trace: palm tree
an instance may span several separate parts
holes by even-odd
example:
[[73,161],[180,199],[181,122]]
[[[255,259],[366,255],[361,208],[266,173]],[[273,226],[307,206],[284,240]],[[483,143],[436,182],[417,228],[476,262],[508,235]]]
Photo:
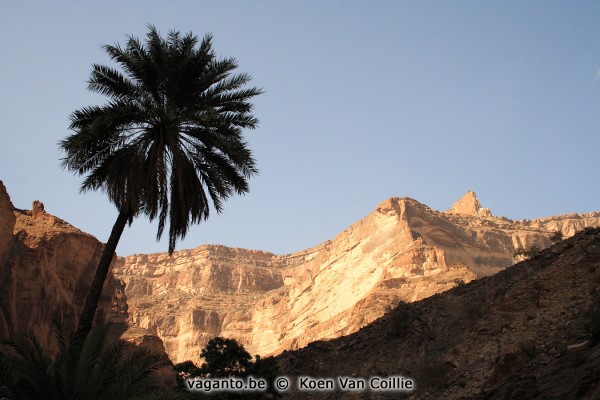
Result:
[[252,114],[252,105],[249,100],[263,92],[255,87],[245,87],[251,78],[246,74],[231,74],[237,67],[236,60],[231,58],[218,59],[212,49],[212,36],[206,35],[201,41],[190,33],[183,35],[173,30],[163,39],[155,27],[150,26],[145,45],[130,35],[124,48],[117,44],[102,47],[123,71],[94,63],[88,90],[110,97],[106,105],[85,107],[71,113],[70,129],[76,131],[58,144],[67,154],[62,160],[62,166],[79,175],[85,175],[80,191],[102,189],[117,208],[118,216],[102,254],[78,324],[78,333],[84,335],[91,329],[99,298],[120,237],[127,223],[131,224],[134,217],[143,214],[151,220],[158,219],[157,241],[161,237],[168,221],[169,253],[173,253],[177,239],[185,237],[190,225],[209,218],[210,202],[217,212],[222,211],[222,202],[234,193],[244,194],[248,192],[248,178],[257,173],[255,162],[242,134],[243,128],[254,129],[259,122]]
[[0,386],[8,390],[8,398],[15,400],[94,400],[159,399],[163,400],[188,398],[185,393],[178,393],[166,388],[161,388],[153,373],[162,368],[172,365],[166,354],[154,352],[143,346],[132,348],[125,341],[117,340],[118,332],[115,326],[104,324],[95,326],[82,341],[80,336],[73,334],[67,323],[55,324],[55,333],[59,348],[58,354],[54,358],[44,352],[34,336],[23,334],[7,344],[11,352],[0,353]]

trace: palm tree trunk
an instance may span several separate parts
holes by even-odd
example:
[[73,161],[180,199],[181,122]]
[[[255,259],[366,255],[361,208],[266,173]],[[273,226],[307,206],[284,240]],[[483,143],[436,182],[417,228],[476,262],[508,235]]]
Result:
[[81,313],[76,334],[83,339],[88,333],[91,330],[101,293],[113,258],[119,241],[129,218],[127,212],[121,211],[113,227],[109,238],[104,248],[96,270],[94,278],[86,298],[83,309]]

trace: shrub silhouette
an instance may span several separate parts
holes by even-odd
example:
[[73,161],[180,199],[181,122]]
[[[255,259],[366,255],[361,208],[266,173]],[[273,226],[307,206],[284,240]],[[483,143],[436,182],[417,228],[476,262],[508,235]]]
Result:
[[528,259],[529,259],[535,256],[540,252],[540,248],[536,245],[533,245],[526,248],[520,247],[516,248],[513,254],[513,256],[516,260],[521,261]]
[[550,235],[549,240],[553,243],[557,243],[563,240],[563,234],[560,230],[556,230]]
[[208,342],[206,346],[201,352],[201,356],[205,361],[199,369],[200,374],[205,376],[214,377],[246,376],[246,371],[251,365],[251,357],[244,347],[235,340],[219,337],[215,337]]

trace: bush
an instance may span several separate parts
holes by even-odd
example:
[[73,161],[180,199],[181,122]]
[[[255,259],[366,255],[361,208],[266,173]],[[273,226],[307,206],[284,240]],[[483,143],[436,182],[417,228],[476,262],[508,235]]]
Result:
[[244,347],[235,340],[219,337],[215,337],[208,342],[206,346],[201,352],[201,357],[206,361],[199,369],[200,374],[209,377],[219,377],[244,376],[247,368],[251,365],[251,357]]
[[556,230],[550,235],[549,240],[553,243],[557,243],[563,240],[563,234],[560,230]]
[[535,256],[540,252],[540,248],[535,245],[533,245],[526,248],[520,247],[516,248],[513,254],[513,256],[516,260],[520,261],[524,260],[529,259]]
[[457,278],[453,281],[455,285],[455,287],[464,286],[466,284],[464,280],[462,279]]
[[180,387],[184,387],[185,381],[190,378],[196,377],[201,375],[200,370],[191,360],[187,360],[189,361],[182,362],[174,365],[174,369],[177,374],[176,378],[177,382]]

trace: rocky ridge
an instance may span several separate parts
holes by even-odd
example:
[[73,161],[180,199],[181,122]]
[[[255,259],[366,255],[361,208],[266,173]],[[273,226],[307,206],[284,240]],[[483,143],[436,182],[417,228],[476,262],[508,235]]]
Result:
[[394,399],[400,398],[423,399],[499,400],[558,399],[600,399],[600,344],[594,341],[590,331],[591,321],[595,321],[598,335],[600,326],[600,228],[590,228],[541,252],[531,259],[513,266],[493,276],[483,278],[414,303],[403,304],[354,334],[332,340],[315,342],[300,350],[284,352],[277,358],[283,372],[293,378],[297,376],[328,377],[347,376],[368,378],[374,376],[401,376],[414,379],[417,388],[416,392],[314,392],[310,394],[293,390],[285,396],[290,399],[302,398],[329,399],[347,398]]
[[210,338],[218,335],[238,339],[251,353],[267,355],[300,348],[315,340],[337,337],[355,332],[383,315],[386,310],[400,301],[417,301],[452,288],[458,284],[494,274],[512,265],[515,248],[537,246],[544,249],[551,244],[549,237],[557,230],[567,237],[587,227],[600,226],[600,213],[571,214],[529,221],[517,221],[493,216],[489,210],[482,208],[475,194],[470,191],[447,212],[437,212],[411,198],[391,198],[379,204],[373,212],[331,240],[309,249],[289,255],[277,255],[266,252],[211,245],[176,252],[171,256],[165,253],[131,256],[119,259],[114,267],[115,276],[123,283],[129,309],[129,320],[162,338],[173,361],[198,360],[198,352]]

